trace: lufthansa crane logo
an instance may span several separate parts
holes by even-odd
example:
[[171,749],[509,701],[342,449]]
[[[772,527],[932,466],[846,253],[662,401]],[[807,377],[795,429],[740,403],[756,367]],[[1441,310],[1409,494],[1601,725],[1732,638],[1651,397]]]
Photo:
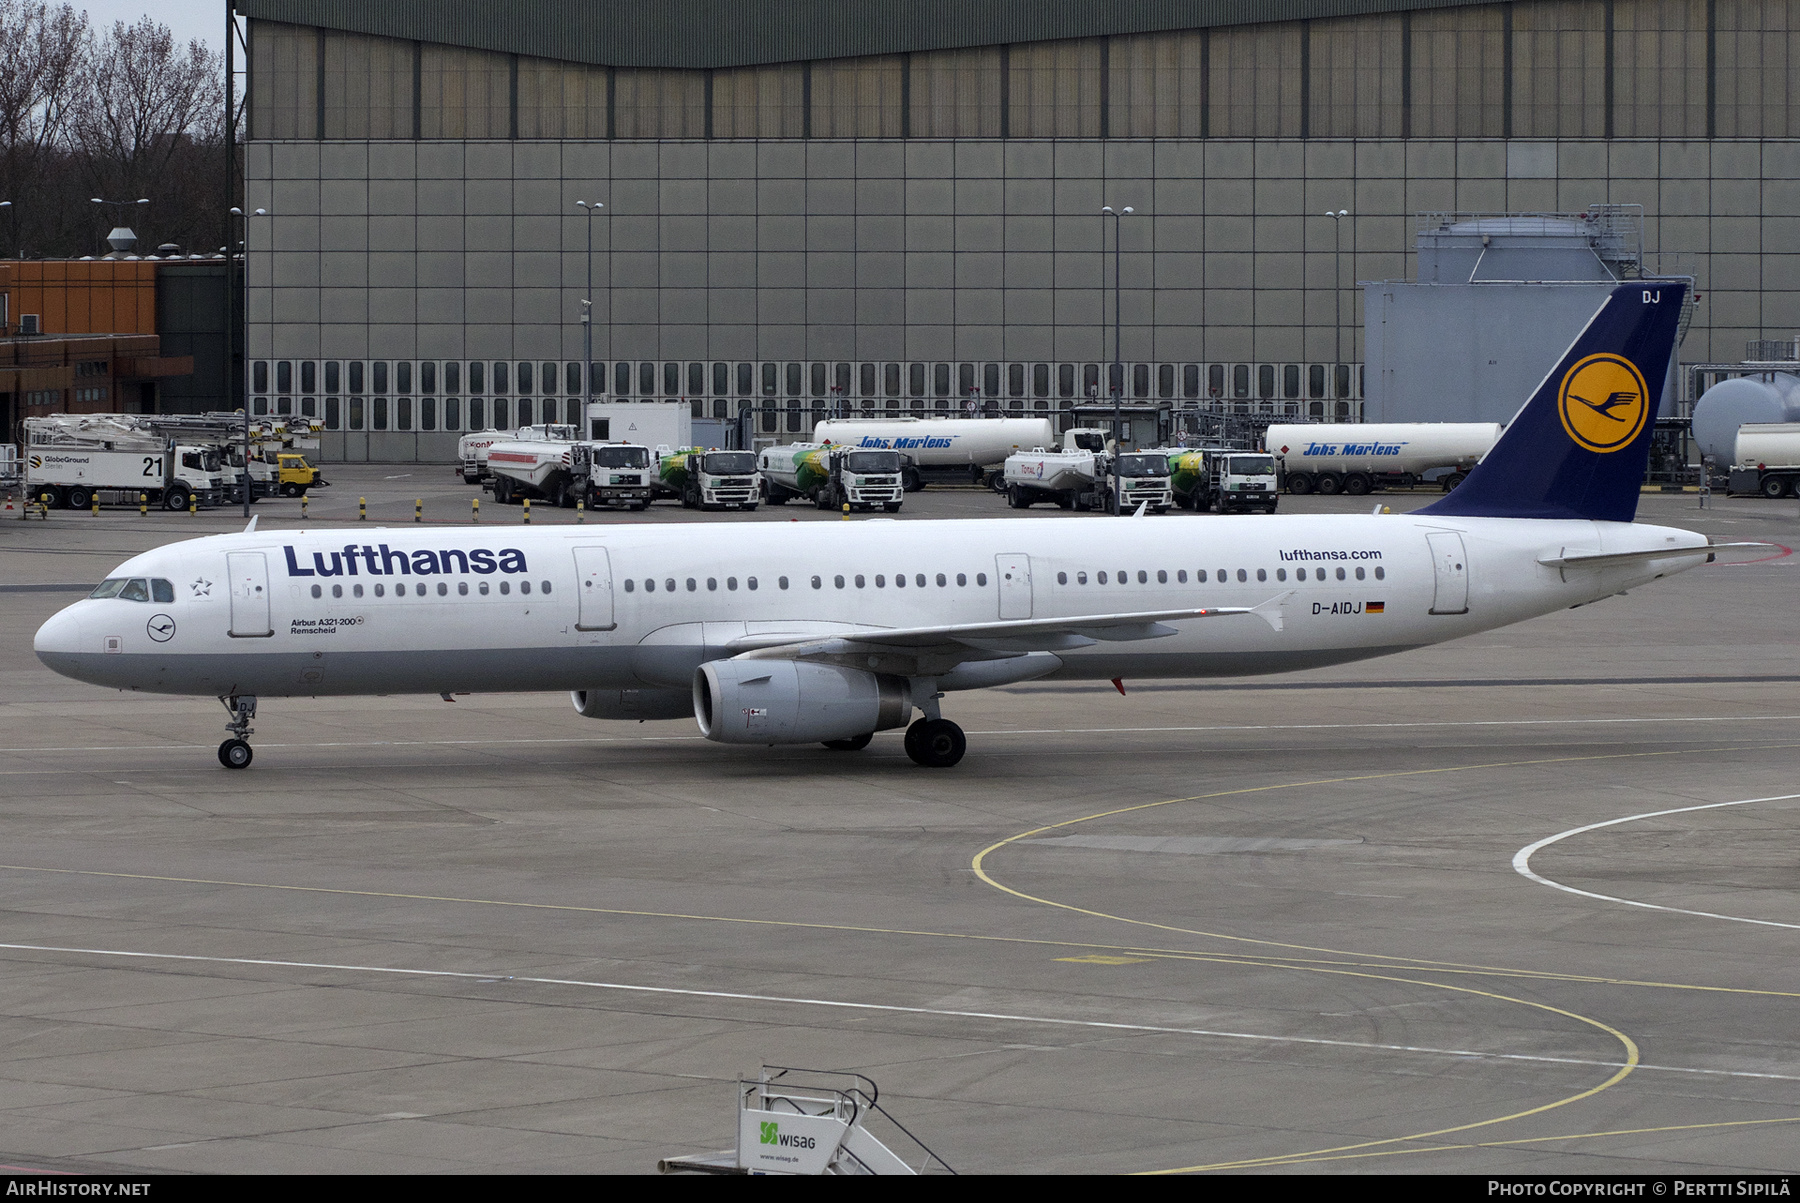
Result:
[[1636,366],[1617,354],[1596,354],[1581,359],[1563,378],[1559,394],[1559,413],[1566,432],[1580,446],[1598,453],[1611,453],[1628,447],[1642,430],[1649,416],[1648,387]]

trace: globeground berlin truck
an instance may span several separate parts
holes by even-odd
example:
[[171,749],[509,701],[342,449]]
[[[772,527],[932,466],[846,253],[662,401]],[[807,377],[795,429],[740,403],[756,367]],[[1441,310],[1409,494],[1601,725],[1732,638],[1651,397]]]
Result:
[[1800,423],[1747,423],[1738,428],[1728,488],[1731,494],[1758,494],[1771,499],[1800,495]]
[[1170,452],[1171,482],[1176,504],[1184,508],[1211,510],[1216,513],[1240,512],[1256,508],[1274,514],[1278,504],[1279,492],[1274,458],[1266,453],[1204,447],[1203,449]]
[[1310,493],[1363,495],[1383,486],[1409,488],[1423,480],[1436,478],[1445,492],[1453,490],[1499,438],[1502,427],[1492,423],[1387,423],[1328,425],[1270,425],[1265,432],[1264,448],[1282,465],[1288,490],[1298,496]]
[[902,461],[900,452],[806,443],[767,448],[760,454],[758,464],[764,480],[765,499],[776,506],[792,499],[806,499],[825,510],[836,510],[847,504],[853,510],[883,509],[886,513],[898,513],[903,503]]
[[50,508],[86,509],[95,503],[136,507],[141,502],[171,510],[218,504],[224,495],[222,458],[216,446],[180,444],[169,438],[127,428],[73,430],[45,430],[46,419],[27,418],[23,476],[24,497],[35,502],[47,497]]
[[696,447],[671,450],[658,447],[657,487],[661,494],[678,496],[685,507],[706,510],[732,508],[754,511],[761,500],[762,486],[755,453],[747,451],[721,451]]

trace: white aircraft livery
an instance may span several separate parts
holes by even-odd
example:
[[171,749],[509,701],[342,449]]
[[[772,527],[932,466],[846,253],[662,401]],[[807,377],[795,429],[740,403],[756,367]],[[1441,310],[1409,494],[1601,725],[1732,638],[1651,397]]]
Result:
[[953,766],[966,750],[962,730],[940,712],[949,693],[1034,679],[1200,678],[1272,673],[1370,658],[1448,640],[1599,599],[1706,561],[1716,549],[1697,533],[1632,523],[1652,437],[1656,394],[1672,350],[1685,285],[1637,281],[1612,293],[1465,484],[1414,514],[1149,519],[898,521],[580,527],[255,531],[183,541],[127,560],[94,593],[47,620],[34,640],[38,657],[58,673],[115,689],[218,696],[231,714],[220,762],[243,769],[258,697],[568,689],[580,714],[600,720],[693,717],[706,738],[723,743],[862,749],[877,731],[906,727],[905,750],[921,766]]

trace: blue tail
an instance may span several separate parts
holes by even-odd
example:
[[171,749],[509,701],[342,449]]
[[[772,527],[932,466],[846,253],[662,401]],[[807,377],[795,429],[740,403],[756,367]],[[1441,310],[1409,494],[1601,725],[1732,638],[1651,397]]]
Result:
[[1654,419],[1675,340],[1686,283],[1652,281],[1617,287],[1485,457],[1449,496],[1417,512],[1447,516],[1579,519],[1630,522],[1634,518],[1654,432]]

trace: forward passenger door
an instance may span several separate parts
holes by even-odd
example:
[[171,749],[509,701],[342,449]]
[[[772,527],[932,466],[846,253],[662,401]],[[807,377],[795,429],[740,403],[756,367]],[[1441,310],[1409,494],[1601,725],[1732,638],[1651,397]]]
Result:
[[604,546],[588,545],[573,548],[577,572],[578,615],[577,631],[609,631],[616,628],[613,585],[609,553]]
[[996,573],[999,589],[999,620],[1030,619],[1033,613],[1031,570],[1029,556],[1024,554],[1001,554],[996,556]]

